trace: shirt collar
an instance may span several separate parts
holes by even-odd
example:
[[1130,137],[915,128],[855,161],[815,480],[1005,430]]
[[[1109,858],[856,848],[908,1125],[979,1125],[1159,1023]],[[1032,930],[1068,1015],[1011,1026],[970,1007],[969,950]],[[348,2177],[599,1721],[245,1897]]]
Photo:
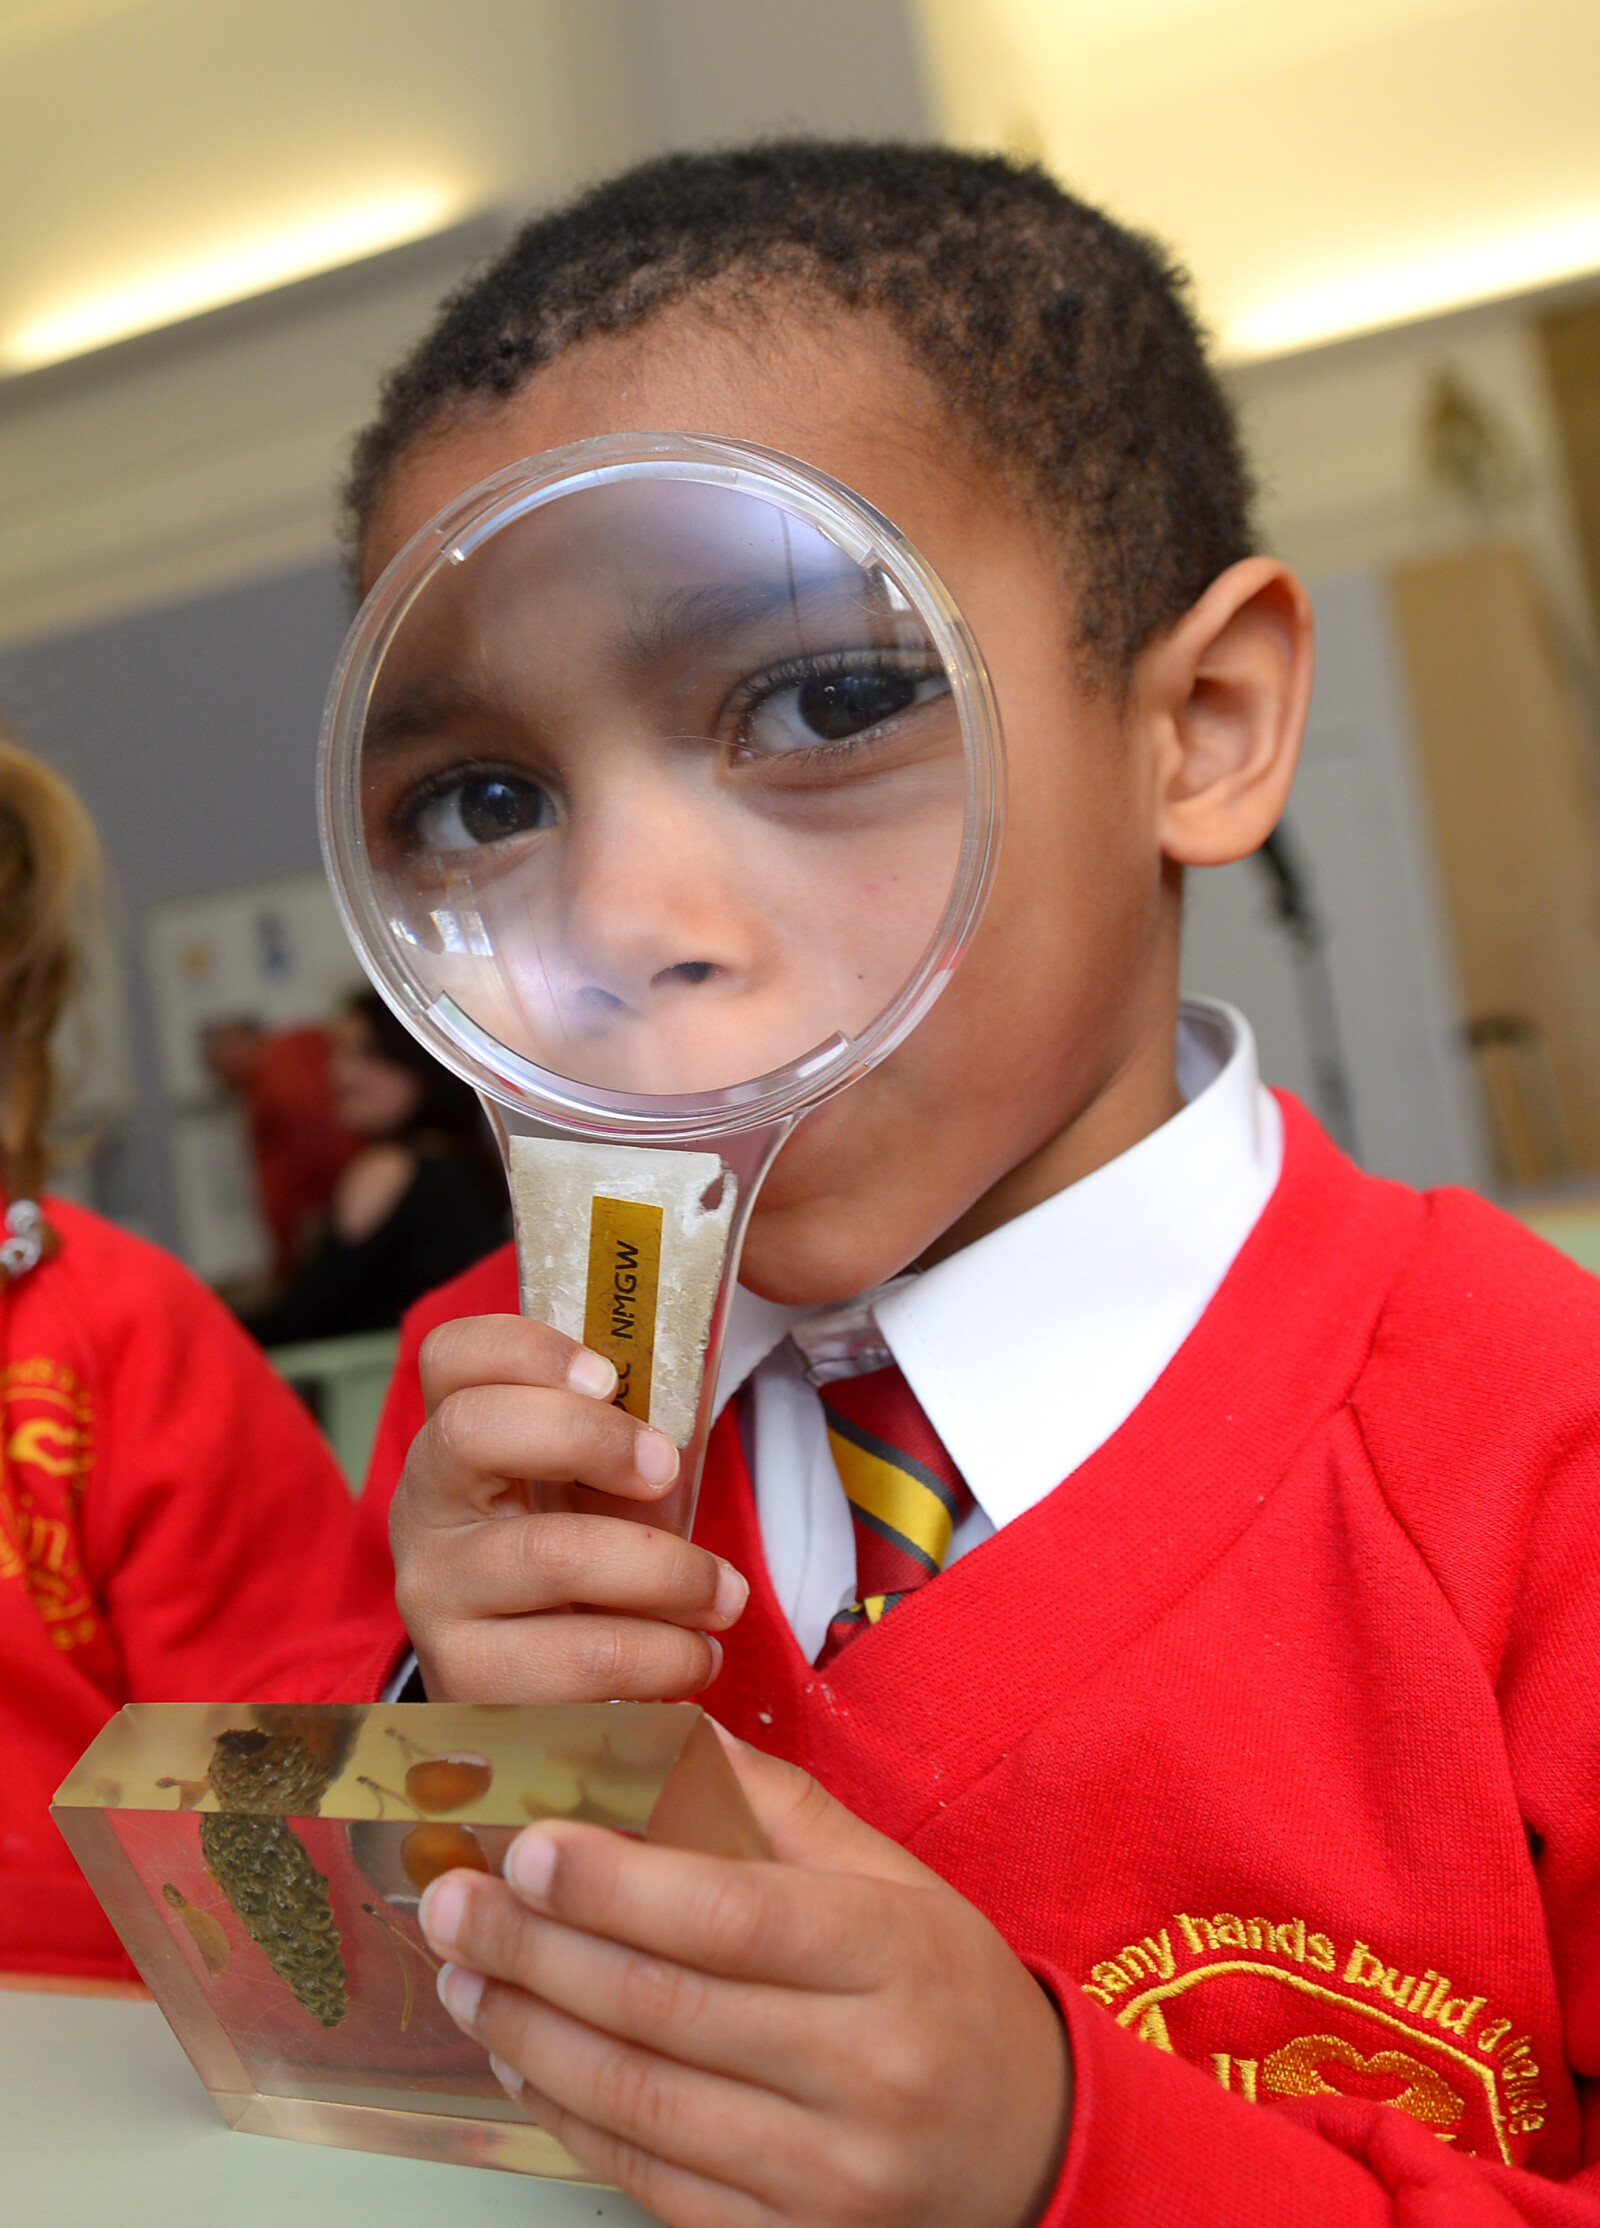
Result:
[[[867,1298],[888,1346],[991,1522],[1000,1527],[1042,1498],[1114,1432],[1155,1382],[1204,1311],[1277,1185],[1283,1134],[1276,1104],[1260,1084],[1253,1033],[1243,1015],[1219,1002],[1195,999],[1180,1008],[1176,1073],[1185,1107],[1127,1152],[929,1270],[899,1279]],[[862,1300],[839,1309],[797,1309],[762,1299],[740,1288],[735,1295],[718,1386],[718,1410],[794,1326],[861,1312]]]

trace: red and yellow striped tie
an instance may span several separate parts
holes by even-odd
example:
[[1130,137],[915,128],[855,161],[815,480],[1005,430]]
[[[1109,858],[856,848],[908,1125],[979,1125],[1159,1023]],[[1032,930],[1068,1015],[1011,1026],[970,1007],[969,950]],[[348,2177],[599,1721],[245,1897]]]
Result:
[[955,1527],[973,1506],[973,1495],[898,1367],[892,1364],[857,1376],[829,1380],[819,1388],[827,1420],[830,1448],[850,1505],[856,1548],[856,1600],[833,1617],[817,1662],[824,1665],[864,1628],[877,1622],[906,1595],[938,1574],[944,1566]]

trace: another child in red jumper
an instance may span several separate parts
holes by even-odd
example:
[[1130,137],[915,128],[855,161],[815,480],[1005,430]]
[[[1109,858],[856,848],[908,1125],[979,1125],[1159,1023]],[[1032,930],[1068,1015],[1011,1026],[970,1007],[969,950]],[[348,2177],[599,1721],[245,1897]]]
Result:
[[[1295,1104],[1259,1092],[1242,1022],[1177,1000],[1182,871],[1251,852],[1284,806],[1310,683],[1308,605],[1283,566],[1251,553],[1234,435],[1174,281],[1157,256],[1032,173],[940,151],[799,145],[657,164],[538,224],[454,306],[392,386],[355,481],[366,578],[448,499],[516,458],[588,436],[664,426],[753,440],[806,458],[882,507],[943,573],[986,652],[1007,736],[1013,812],[992,907],[948,994],[894,1058],[802,1129],[779,1158],[750,1231],[743,1300],[693,1545],[606,1511],[660,1495],[676,1452],[609,1403],[610,1365],[515,1315],[510,1255],[496,1257],[416,1312],[372,1477],[365,1584],[385,1576],[377,1528],[390,1513],[401,1609],[428,1694],[498,1701],[701,1694],[727,1728],[778,1862],[736,1866],[557,1823],[524,1834],[503,1881],[448,1875],[424,1906],[450,2005],[533,2115],[673,2225],[1139,2228],[1600,2222],[1600,1289],[1473,1197],[1415,1194],[1357,1173]],[[841,1353],[897,1365],[966,1485],[945,1569],[833,1653],[828,1623],[851,1595],[850,1525],[823,1424]],[[317,1673],[324,1690],[378,1692],[405,1643],[369,1628]],[[640,843],[663,966],[688,958],[669,870]],[[594,1488],[580,1514],[539,1513],[541,1479]]]
[[329,1621],[354,1519],[349,1489],[303,1407],[220,1302],[174,1259],[84,1209],[42,1194],[54,1081],[51,1049],[97,872],[98,845],[83,809],[65,781],[0,735],[0,1728],[0,1970],[132,1982],[134,1969],[48,1812],[55,1790],[107,1719],[126,1701],[228,1699],[255,1691],[254,1661],[272,1645],[305,1649]]

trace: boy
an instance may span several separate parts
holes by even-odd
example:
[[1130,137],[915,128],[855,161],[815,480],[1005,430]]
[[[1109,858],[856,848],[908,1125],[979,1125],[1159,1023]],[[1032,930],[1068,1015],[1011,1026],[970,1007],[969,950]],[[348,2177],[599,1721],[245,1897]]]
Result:
[[[515,458],[587,436],[665,426],[760,441],[827,469],[891,515],[944,575],[986,652],[1007,737],[1012,818],[991,908],[950,990],[897,1055],[795,1135],[762,1195],[693,1545],[606,1512],[666,1490],[676,1450],[608,1404],[609,1365],[519,1319],[504,1254],[417,1311],[368,1490],[370,1573],[390,1492],[399,1603],[428,1694],[494,1701],[703,1695],[725,1727],[778,1861],[738,1867],[557,1824],[522,1836],[504,1882],[448,1875],[424,1906],[449,2006],[532,2114],[671,2224],[883,2224],[1600,2222],[1584,2116],[1600,2057],[1594,1608],[1600,1601],[1599,1299],[1592,1284],[1470,1197],[1421,1198],[1352,1170],[1297,1107],[1262,1094],[1239,1017],[1176,1003],[1182,871],[1255,849],[1283,809],[1309,688],[1309,610],[1291,575],[1250,550],[1243,467],[1175,280],[1153,252],[1030,173],[942,151],[794,145],[652,165],[529,229],[393,380],[353,482],[365,580],[445,501]],[[863,1445],[939,1484],[952,1516],[923,1585],[884,1587],[827,1450]],[[539,1514],[539,1480],[594,1488],[583,1514]],[[377,1692],[399,1635],[362,1671],[353,1645],[339,1678]]]

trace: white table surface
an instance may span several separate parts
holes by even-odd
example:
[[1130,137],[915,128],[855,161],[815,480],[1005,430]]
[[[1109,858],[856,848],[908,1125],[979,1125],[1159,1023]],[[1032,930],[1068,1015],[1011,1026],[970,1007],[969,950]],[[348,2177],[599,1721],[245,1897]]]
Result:
[[0,2216],[46,2228],[382,2228],[650,2228],[654,2218],[620,2194],[497,2171],[408,2160],[228,2131],[156,2007],[147,2001],[42,1993],[0,1988]]

